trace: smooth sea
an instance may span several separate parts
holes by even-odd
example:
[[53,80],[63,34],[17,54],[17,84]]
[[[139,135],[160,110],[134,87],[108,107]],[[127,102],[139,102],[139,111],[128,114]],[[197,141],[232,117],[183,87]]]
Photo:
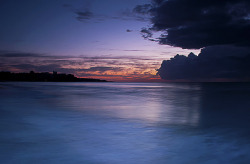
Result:
[[118,83],[114,82],[100,83],[90,83],[16,82],[0,82],[0,164],[109,164],[250,164],[250,83]]

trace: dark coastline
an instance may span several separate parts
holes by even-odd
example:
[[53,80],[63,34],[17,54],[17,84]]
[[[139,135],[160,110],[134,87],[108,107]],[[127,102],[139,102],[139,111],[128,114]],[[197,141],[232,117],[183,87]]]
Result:
[[105,80],[86,78],[78,78],[71,74],[66,74],[62,73],[60,74],[56,72],[50,73],[48,72],[36,73],[32,71],[29,72],[31,73],[20,73],[4,72],[0,72],[0,81],[3,82],[11,81],[26,82],[109,82]]

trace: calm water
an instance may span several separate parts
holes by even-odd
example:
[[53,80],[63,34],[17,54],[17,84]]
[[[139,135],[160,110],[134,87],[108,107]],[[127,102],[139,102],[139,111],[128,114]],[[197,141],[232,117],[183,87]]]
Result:
[[216,163],[245,164],[250,163],[250,83],[244,83],[117,83],[0,83],[0,163],[7,164],[38,163],[63,163],[132,164],[136,163],[150,164],[154,163],[165,164],[212,164]]

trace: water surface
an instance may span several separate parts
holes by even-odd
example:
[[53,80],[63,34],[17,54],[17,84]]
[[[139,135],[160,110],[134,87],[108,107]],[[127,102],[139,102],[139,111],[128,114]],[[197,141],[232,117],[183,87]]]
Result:
[[103,163],[107,164],[118,163],[135,163],[184,164],[203,163],[208,164],[213,163],[250,163],[249,153],[250,149],[250,83],[244,83],[47,83],[10,82],[0,84],[0,163],[87,163]]

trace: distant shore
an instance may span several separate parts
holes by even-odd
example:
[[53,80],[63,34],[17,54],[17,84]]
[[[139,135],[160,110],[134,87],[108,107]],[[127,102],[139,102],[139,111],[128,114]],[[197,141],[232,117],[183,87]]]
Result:
[[109,82],[105,80],[104,80],[88,78],[78,78],[71,74],[60,73],[60,74],[54,71],[53,72],[53,73],[46,72],[38,73],[33,72],[35,71],[30,71],[30,73],[20,73],[4,72],[0,72],[0,81],[3,82],[11,81],[30,82]]

